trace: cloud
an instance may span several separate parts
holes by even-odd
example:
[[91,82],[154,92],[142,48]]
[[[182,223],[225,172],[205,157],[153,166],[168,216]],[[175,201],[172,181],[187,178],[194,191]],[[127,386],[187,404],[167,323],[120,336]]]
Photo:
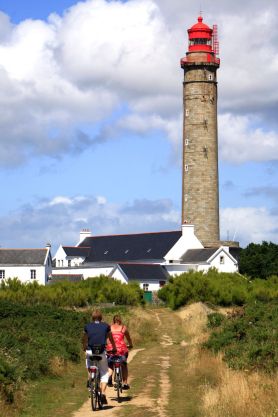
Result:
[[269,210],[263,207],[239,207],[237,208],[226,208],[221,210],[220,215],[221,223],[222,239],[225,240],[229,237],[229,239],[239,241],[241,246],[245,247],[249,242],[260,243],[264,240],[278,243],[278,231],[277,227],[278,221],[278,215],[270,212]]
[[[77,154],[110,138],[109,124],[120,107],[125,105],[126,111],[121,113],[112,121],[117,125],[127,124],[127,116],[145,122],[144,135],[151,129],[161,130],[172,144],[178,161],[177,143],[181,141],[182,73],[178,61],[187,48],[187,29],[196,19],[196,8],[188,1],[177,0],[173,2],[149,0],[131,0],[126,2],[97,0],[88,0],[74,5],[61,16],[51,14],[47,21],[27,20],[12,26],[8,16],[0,12],[0,143],[3,151],[0,158],[0,166],[15,166],[42,155],[58,159],[67,154]],[[278,36],[276,5],[272,0],[266,5],[256,1],[252,5],[252,20],[249,9],[236,0],[231,7],[227,1],[206,4],[205,20],[210,24],[219,22],[222,64],[219,72],[219,108],[223,122],[219,127],[223,158],[233,162],[243,162],[247,160],[266,160],[277,157],[277,141],[276,122],[278,91],[274,87],[277,78],[278,64],[277,40]],[[255,137],[255,143],[261,145],[262,151],[247,153],[251,137]],[[266,119],[272,122],[273,130],[263,128]],[[258,126],[253,126],[250,114],[256,114]],[[235,133],[237,142],[228,140]],[[239,146],[243,146],[244,152],[237,153]],[[84,124],[90,128],[86,131],[82,128]],[[100,126],[103,136],[97,133]]]
[[111,203],[103,196],[85,196],[79,195],[71,197],[60,195],[49,199],[45,198],[23,206],[5,216],[0,217],[1,239],[0,246],[5,247],[14,247],[15,242],[18,247],[43,247],[47,242],[51,242],[54,254],[59,244],[74,245],[78,242],[80,229],[90,228],[93,234],[97,235],[144,232],[149,231],[174,230],[179,229],[180,215],[179,211],[170,200],[153,200],[143,199],[121,205]]
[[261,196],[265,197],[278,203],[278,187],[276,186],[264,186],[262,187],[254,187],[248,190],[244,193],[244,196],[248,197],[252,197],[260,195]]
[[257,121],[253,117],[233,115],[229,113],[230,114],[224,114],[219,116],[219,145],[220,157],[227,161],[235,163],[243,163],[249,161],[265,161],[278,160],[278,132],[271,130],[267,130],[256,126]]

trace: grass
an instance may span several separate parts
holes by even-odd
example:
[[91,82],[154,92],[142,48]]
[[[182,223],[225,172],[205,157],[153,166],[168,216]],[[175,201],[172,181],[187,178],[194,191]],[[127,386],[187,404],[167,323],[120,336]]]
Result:
[[[82,354],[81,357],[81,363],[74,364],[64,359],[53,351],[51,356],[48,360],[48,376],[43,376],[38,379],[30,380],[26,383],[17,385],[14,397],[14,403],[8,405],[0,401],[0,413],[1,417],[63,417],[78,409],[88,396],[85,386],[86,378],[86,373]],[[111,322],[114,314],[120,313],[130,329],[135,347],[150,345],[156,338],[155,324],[148,312],[141,308],[130,309],[126,308],[115,308],[102,311],[104,312],[104,321]],[[82,332],[82,325],[84,317],[89,317],[89,313],[82,309],[82,313],[66,311],[59,313],[59,319],[57,323],[64,328],[61,322],[64,316],[73,319],[76,315],[75,330],[78,340],[79,348],[81,348],[79,333]],[[52,330],[49,342],[53,344],[51,340],[57,333],[53,333],[55,321],[49,320],[53,315],[58,314],[58,310],[45,307],[41,307],[46,318],[47,316],[47,332],[51,323]],[[33,311],[32,307],[27,309],[23,308],[25,312],[25,326],[28,322],[28,331],[31,332],[34,326],[30,316]],[[18,317],[21,308],[15,309],[10,307],[11,310],[9,314]],[[67,324],[72,327],[72,321],[67,322]],[[36,360],[36,356],[34,352],[34,360]],[[37,320],[38,314],[35,317]]]
[[86,372],[84,367],[84,363],[77,365],[70,365],[62,376],[54,378],[44,378],[28,387],[28,395],[24,406],[24,410],[18,415],[21,417],[48,417],[52,416],[67,417],[84,403],[88,396],[87,390],[85,388],[86,376]]

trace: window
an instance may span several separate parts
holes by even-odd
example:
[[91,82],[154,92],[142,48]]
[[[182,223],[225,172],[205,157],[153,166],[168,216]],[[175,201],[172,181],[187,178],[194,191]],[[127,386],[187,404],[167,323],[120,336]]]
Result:
[[68,260],[68,267],[71,267],[71,260]]
[[63,260],[61,260],[61,267],[63,267]]
[[185,116],[188,117],[189,115],[189,110],[187,108],[185,111]]
[[5,279],[5,270],[0,270],[0,279]]
[[149,284],[148,283],[144,283],[143,285],[143,289],[144,291],[148,291],[149,289]]
[[209,81],[213,80],[213,75],[211,74],[208,75],[208,80],[211,80]]
[[189,169],[188,165],[185,165],[185,170],[187,173]]
[[225,259],[224,256],[220,256],[220,264],[224,264],[225,263]]
[[206,45],[207,43],[207,39],[205,38],[195,38],[194,40],[194,44],[197,45],[202,45],[202,44]]
[[36,279],[36,270],[30,270],[31,278],[32,279]]
[[188,146],[189,144],[189,139],[187,137],[185,140],[185,146]]

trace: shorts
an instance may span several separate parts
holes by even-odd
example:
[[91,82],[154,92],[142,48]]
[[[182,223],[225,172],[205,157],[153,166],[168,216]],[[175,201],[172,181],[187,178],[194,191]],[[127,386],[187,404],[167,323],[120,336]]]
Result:
[[[108,365],[107,357],[105,352],[96,356],[101,356],[102,359],[98,362],[99,372],[100,370],[100,378],[101,382],[108,383],[109,376]],[[92,356],[92,351],[90,350],[86,350],[86,367],[88,370],[91,365],[92,367],[92,361],[90,360],[90,356]]]
[[[123,364],[127,364],[128,352],[126,354],[122,355],[117,355],[121,360]],[[113,355],[109,355],[111,356],[108,356],[108,365],[110,369],[113,369]]]

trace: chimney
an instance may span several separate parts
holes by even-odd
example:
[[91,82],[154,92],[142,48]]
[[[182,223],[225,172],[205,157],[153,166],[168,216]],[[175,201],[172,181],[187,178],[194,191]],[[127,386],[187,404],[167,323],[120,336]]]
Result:
[[80,238],[79,242],[81,243],[85,238],[93,236],[92,235],[90,229],[82,229],[80,232]]
[[188,238],[194,236],[194,225],[192,224],[183,223],[182,226],[182,236],[184,236]]

